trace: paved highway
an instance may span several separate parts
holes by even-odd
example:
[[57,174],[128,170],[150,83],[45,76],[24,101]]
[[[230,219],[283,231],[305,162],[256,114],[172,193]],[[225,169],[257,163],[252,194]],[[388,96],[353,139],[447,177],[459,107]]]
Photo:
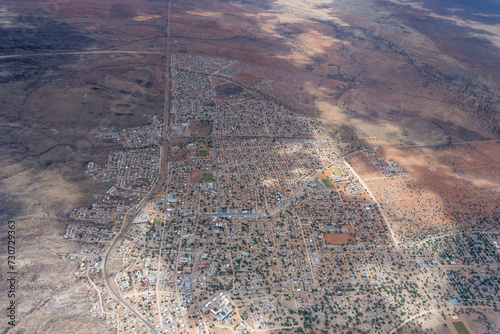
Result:
[[152,325],[125,302],[113,289],[109,282],[108,259],[114,247],[125,233],[130,225],[150,200],[155,193],[160,189],[168,174],[167,165],[167,140],[169,112],[169,107],[170,63],[170,50],[171,28],[171,0],[168,0],[168,12],[166,25],[167,25],[166,59],[165,82],[164,111],[164,127],[162,137],[163,140],[161,152],[163,159],[161,159],[160,174],[158,181],[144,199],[139,204],[136,212],[130,220],[126,224],[125,222],[120,232],[116,237],[110,246],[107,253],[104,258],[104,273],[107,287],[114,296],[146,325],[150,328],[153,333],[158,333]]

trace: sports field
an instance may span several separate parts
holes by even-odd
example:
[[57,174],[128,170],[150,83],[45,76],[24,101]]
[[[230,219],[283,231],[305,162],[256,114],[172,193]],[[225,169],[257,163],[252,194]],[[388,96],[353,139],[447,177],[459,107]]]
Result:
[[206,181],[212,181],[213,179],[213,174],[209,173],[203,173],[202,179]]
[[325,186],[329,188],[333,188],[334,186],[330,180],[328,179],[322,179],[322,181],[325,185]]
[[469,334],[469,332],[463,322],[453,322],[453,325],[459,334]]

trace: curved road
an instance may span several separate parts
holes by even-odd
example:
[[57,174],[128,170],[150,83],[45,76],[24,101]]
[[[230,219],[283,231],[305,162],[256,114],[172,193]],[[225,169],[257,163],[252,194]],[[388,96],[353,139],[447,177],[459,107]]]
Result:
[[114,247],[127,230],[130,225],[146,205],[152,197],[160,188],[166,178],[167,172],[167,153],[166,155],[167,143],[168,120],[169,112],[169,89],[170,67],[170,47],[171,25],[171,0],[168,1],[167,32],[167,45],[166,55],[165,86],[164,109],[164,126],[162,138],[163,142],[162,149],[160,154],[164,156],[161,160],[160,173],[161,176],[158,181],[148,194],[141,202],[138,206],[136,212],[126,225],[125,224],[109,248],[107,253],[104,258],[104,274],[107,286],[111,293],[126,307],[142,321],[146,325],[151,329],[153,333],[158,333],[154,327],[145,319],[127,304],[112,288],[109,282],[109,275],[107,263],[110,254]]

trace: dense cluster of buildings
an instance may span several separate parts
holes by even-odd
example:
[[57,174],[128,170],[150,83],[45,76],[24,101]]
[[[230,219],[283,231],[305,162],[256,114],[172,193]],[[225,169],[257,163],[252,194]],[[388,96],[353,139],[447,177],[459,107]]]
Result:
[[[148,325],[162,333],[214,333],[218,331],[249,333],[262,330],[273,334],[287,329],[319,332],[391,333],[404,324],[453,304],[495,307],[499,299],[500,282],[496,277],[500,257],[491,242],[498,239],[498,235],[479,233],[472,235],[423,240],[417,245],[395,243],[387,220],[359,178],[344,159],[338,156],[320,122],[296,113],[278,103],[256,98],[246,89],[240,95],[229,98],[218,93],[214,83],[214,77],[234,78],[252,70],[256,79],[253,85],[271,94],[278,84],[271,82],[268,72],[225,59],[173,55],[172,60],[173,100],[171,110],[171,137],[164,147],[167,155],[166,177],[160,189],[133,222],[111,253],[110,279],[115,292],[130,309],[114,302],[106,288],[92,290],[92,295],[100,300],[91,311],[120,332],[145,332]],[[131,147],[128,151],[111,153],[107,165],[89,164],[89,173],[98,180],[110,182],[111,189],[93,205],[73,212],[73,220],[99,222],[116,221],[145,196],[158,177],[159,147]],[[406,171],[395,161],[382,158],[375,149],[358,153],[381,178],[406,181]],[[70,224],[66,236],[92,238],[101,233],[97,241],[108,240],[117,229],[102,227],[82,230],[81,225]],[[192,120],[208,120],[212,126],[209,134],[195,137],[187,131]],[[97,285],[102,284],[104,277],[94,274],[90,280]],[[286,74],[275,72],[275,78],[287,79]],[[471,270],[471,264],[485,266],[480,270]]]

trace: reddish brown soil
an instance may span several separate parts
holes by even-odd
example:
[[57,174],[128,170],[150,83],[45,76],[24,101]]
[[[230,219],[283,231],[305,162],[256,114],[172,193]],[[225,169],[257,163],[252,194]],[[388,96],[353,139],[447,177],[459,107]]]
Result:
[[329,244],[348,244],[350,240],[352,240],[350,235],[345,233],[336,233],[330,232],[332,233],[325,233],[325,241]]
[[356,170],[359,176],[365,179],[384,177],[382,172],[373,162],[373,160],[366,156],[363,152],[360,152],[355,154],[350,155],[347,159],[351,164],[351,165],[356,166]]
[[247,86],[251,86],[257,84],[262,78],[256,76],[248,73],[240,73],[233,77],[234,80],[243,84]]
[[202,178],[202,172],[198,171],[192,171],[190,175],[190,182],[193,183],[201,182]]
[[477,143],[473,144],[456,145],[446,148],[433,149],[412,148],[392,148],[386,150],[385,157],[394,157],[408,171],[410,176],[391,180],[387,179],[368,180],[367,183],[377,198],[387,210],[397,233],[404,234],[408,231],[421,231],[425,228],[433,228],[449,229],[458,226],[485,229],[495,226],[500,206],[500,194],[497,189],[500,181],[500,164],[489,156],[497,158],[500,151],[500,145],[489,143]]

